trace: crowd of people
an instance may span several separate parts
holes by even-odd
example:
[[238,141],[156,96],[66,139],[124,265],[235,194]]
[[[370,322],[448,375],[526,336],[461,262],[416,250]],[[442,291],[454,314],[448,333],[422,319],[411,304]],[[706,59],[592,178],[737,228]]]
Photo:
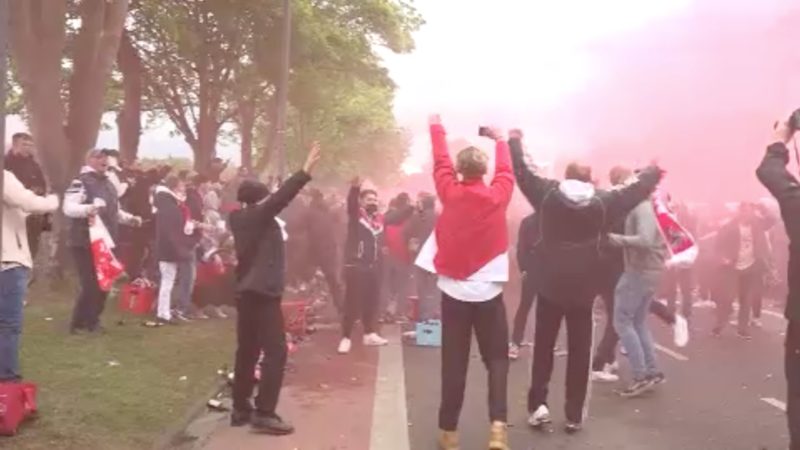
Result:
[[[525,161],[522,132],[485,128],[481,134],[495,142],[495,174],[488,174],[488,155],[474,146],[459,151],[453,162],[441,118],[430,117],[435,192],[399,193],[382,209],[379,191],[354,178],[346,196],[307,187],[321,152],[314,144],[302,169],[281,183],[262,183],[242,168],[227,182],[220,178],[227,165],[218,158],[201,174],[164,167],[147,169],[121,161],[114,150],[91,150],[83,168],[64,193],[62,210],[68,221],[67,245],[74,261],[80,287],[70,327],[72,333],[103,333],[101,319],[108,292],[99,288],[88,232],[97,220],[104,224],[131,279],[158,280],[156,326],[226,315],[222,304],[236,305],[238,330],[232,426],[247,425],[269,434],[289,434],[295,429],[276,413],[287,355],[281,301],[287,286],[302,284],[318,273],[326,280],[330,300],[341,321],[340,355],[351,352],[355,324],[361,322],[364,346],[383,346],[389,342],[379,334],[381,322],[441,320],[442,394],[439,414],[440,448],[458,450],[458,423],[464,395],[473,329],[488,374],[490,449],[508,450],[507,381],[510,362],[519,358],[530,311],[536,308],[528,408],[530,426],[540,427],[553,421],[547,401],[557,339],[563,321],[567,332],[565,431],[573,434],[583,429],[589,382],[618,382],[617,346],[620,342],[630,367],[630,383],[618,392],[623,397],[638,397],[666,381],[657,360],[647,318],[651,312],[674,329],[676,345],[687,345],[693,325],[693,309],[700,300],[716,303],[716,324],[708,333],[721,337],[738,300],[737,336],[747,341],[759,323],[765,298],[787,298],[786,371],[789,384],[788,411],[793,450],[800,448],[800,283],[797,275],[800,209],[800,185],[787,170],[787,144],[795,130],[782,122],[757,174],[780,206],[777,211],[766,200],[716,207],[669,201],[669,207],[700,251],[693,264],[671,265],[672,252],[652,200],[664,173],[657,165],[636,169],[619,165],[610,171],[608,189],[596,182],[590,166],[575,161],[567,166],[562,181],[543,177]],[[50,231],[59,199],[51,194],[35,156],[33,137],[15,134],[6,159],[0,316],[0,381],[19,380],[18,344],[25,295],[42,232]],[[198,264],[216,264],[229,274],[229,285],[204,302],[195,288]],[[530,213],[512,230],[510,205],[516,185],[529,205]],[[607,316],[602,338],[593,352],[594,303],[599,296]],[[505,299],[519,298],[510,331]],[[260,357],[261,373],[255,404],[251,400],[256,383],[253,373]],[[518,292],[505,291],[512,277],[522,281]]]

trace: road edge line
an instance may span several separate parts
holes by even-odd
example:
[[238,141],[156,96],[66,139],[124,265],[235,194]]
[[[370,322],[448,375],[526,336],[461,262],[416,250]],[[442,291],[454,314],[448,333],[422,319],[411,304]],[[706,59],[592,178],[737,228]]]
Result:
[[655,348],[663,353],[668,355],[679,361],[689,361],[688,357],[672,350],[659,344],[655,344]]
[[786,413],[787,407],[786,403],[777,399],[770,397],[762,397],[760,400]]
[[375,390],[370,437],[370,450],[410,450],[406,396],[405,373],[403,358],[403,346],[402,337],[397,326],[384,327],[389,344],[379,348],[378,363],[375,385]]

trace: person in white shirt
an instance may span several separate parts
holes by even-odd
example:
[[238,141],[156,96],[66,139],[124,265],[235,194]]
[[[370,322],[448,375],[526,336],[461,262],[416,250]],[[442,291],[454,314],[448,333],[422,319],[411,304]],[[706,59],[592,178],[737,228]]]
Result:
[[58,198],[54,195],[40,196],[25,188],[21,182],[10,171],[4,170],[3,179],[2,255],[0,263],[0,382],[19,381],[20,375],[18,351],[21,332],[24,300],[27,293],[29,276],[33,266],[26,230],[26,217],[30,214],[41,214],[55,211],[58,207]]

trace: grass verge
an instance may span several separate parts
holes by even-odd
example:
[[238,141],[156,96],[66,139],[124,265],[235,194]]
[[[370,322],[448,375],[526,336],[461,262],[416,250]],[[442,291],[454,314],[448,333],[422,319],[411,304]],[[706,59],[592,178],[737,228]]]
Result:
[[108,303],[102,320],[109,333],[99,336],[71,336],[66,332],[76,289],[66,285],[51,289],[38,282],[31,291],[25,313],[21,360],[23,375],[27,379],[38,383],[40,418],[22,428],[18,437],[0,439],[0,448],[27,450],[102,450],[150,449],[164,431],[174,427],[185,418],[187,410],[209,391],[217,381],[217,369],[231,361],[235,343],[234,320],[213,320],[153,329],[140,326],[141,319],[127,316],[124,325],[117,325],[122,316],[112,302]]

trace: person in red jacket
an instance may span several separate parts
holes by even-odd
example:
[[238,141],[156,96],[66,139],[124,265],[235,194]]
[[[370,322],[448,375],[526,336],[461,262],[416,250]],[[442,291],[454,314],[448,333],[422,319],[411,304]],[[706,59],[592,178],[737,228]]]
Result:
[[507,450],[507,380],[509,365],[507,346],[509,335],[502,289],[509,276],[508,242],[506,212],[515,185],[508,146],[497,129],[490,129],[486,136],[496,141],[495,175],[489,185],[484,182],[488,157],[477,148],[469,147],[460,151],[454,168],[449,154],[445,131],[438,116],[432,116],[430,122],[436,190],[443,206],[433,236],[426,241],[417,259],[418,266],[439,276],[438,286],[442,293],[442,393],[439,417],[440,436],[439,445],[444,450],[455,450],[459,448],[457,430],[458,421],[463,401],[472,335],[474,328],[482,358],[488,372],[490,431],[489,450]]

